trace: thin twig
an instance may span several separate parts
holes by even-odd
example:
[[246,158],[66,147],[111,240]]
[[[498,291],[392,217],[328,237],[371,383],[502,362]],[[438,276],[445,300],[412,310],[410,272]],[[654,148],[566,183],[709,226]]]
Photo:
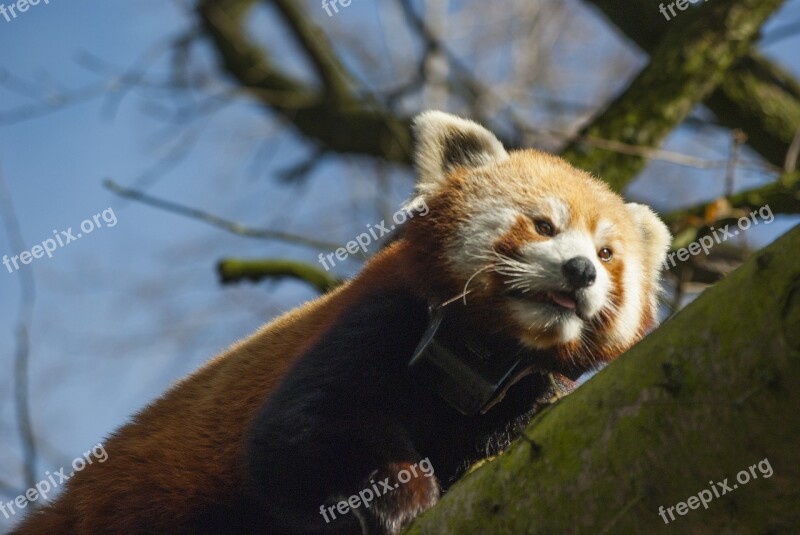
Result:
[[102,97],[115,90],[114,82],[101,82],[76,90],[52,94],[39,101],[8,110],[0,111],[0,126],[12,125],[24,121],[40,117],[57,110],[81,104],[96,98]]
[[788,173],[794,172],[797,168],[798,160],[800,157],[800,127],[796,132],[792,142],[787,153],[785,161],[785,171]]
[[[677,152],[630,144],[618,141],[601,138],[594,136],[585,135],[576,137],[570,135],[569,139],[580,143],[584,143],[597,148],[631,156],[637,156],[653,160],[662,161],[679,165],[703,169],[710,169],[724,167],[728,164],[727,160],[716,161],[703,159]],[[545,133],[558,137],[565,135],[561,132],[546,129]]]
[[[729,160],[707,160],[681,153],[644,146],[639,146],[593,136],[581,136],[577,138],[570,132],[531,126],[509,105],[508,101],[497,95],[492,88],[481,83],[473,76],[470,70],[425,24],[407,1],[401,1],[404,12],[423,39],[427,47],[442,51],[453,69],[460,85],[474,98],[479,97],[506,110],[515,129],[524,134],[547,135],[566,141],[575,141],[608,151],[700,169],[711,169],[727,167]],[[64,107],[72,106],[96,98],[124,92],[135,86],[177,91],[198,90],[203,87],[183,87],[171,83],[153,82],[145,79],[143,73],[129,70],[95,85],[72,91],[52,94],[36,103],[0,112],[0,125],[8,125],[38,117]],[[246,91],[239,88],[211,95],[209,100],[215,103],[226,97],[233,99],[240,96],[254,95],[271,105],[286,108],[304,108],[318,101],[318,95],[313,91],[300,92],[292,91],[274,91],[249,86]],[[389,114],[375,106],[375,102],[391,101],[393,96],[391,91],[382,98],[378,95],[369,95],[362,105],[386,116],[388,126],[394,126]],[[772,173],[783,172],[778,167],[765,163],[743,165],[737,164],[738,169]],[[11,80],[16,85],[28,83],[0,70],[0,85],[8,86]],[[791,154],[797,155],[800,150],[800,139],[797,147]],[[190,112],[196,113],[196,107],[192,106]],[[97,59],[91,58],[94,63],[100,63]],[[485,122],[485,117],[477,118]]]
[[271,4],[275,7],[282,16],[289,30],[295,37],[309,59],[314,66],[326,89],[338,98],[343,100],[351,95],[350,86],[350,76],[345,67],[335,53],[332,45],[325,34],[311,20],[303,6],[299,4],[294,0],[271,0]]
[[732,138],[731,153],[728,164],[725,180],[725,197],[733,195],[735,176],[738,164],[740,151],[742,146],[747,140],[747,135],[741,130],[737,129],[732,132]]
[[600,533],[602,535],[609,533],[619,521],[621,519],[636,505],[642,500],[644,496],[641,493],[627,503],[621,510],[616,513],[609,523]]
[[[646,146],[634,145],[614,140],[587,135],[577,136],[572,133],[554,129],[540,128],[529,125],[509,104],[507,100],[497,95],[492,87],[479,82],[468,67],[442,42],[415,11],[410,0],[400,0],[399,4],[405,16],[423,40],[426,47],[441,50],[456,73],[460,81],[472,94],[492,102],[507,111],[516,129],[528,134],[540,134],[571,142],[580,142],[597,148],[630,156],[637,156],[654,161],[659,161],[701,169],[725,168],[728,164],[727,160],[708,160],[677,152],[664,150]],[[772,164],[758,162],[755,166],[741,167],[763,172],[778,173],[783,171]]]
[[[36,290],[32,268],[22,268],[15,274],[19,277],[20,287],[19,305],[17,315],[16,342],[14,364],[14,393],[18,430],[20,437],[24,461],[23,469],[26,488],[32,488],[36,483],[37,449],[30,412],[29,395],[30,327],[32,323]],[[3,174],[0,169],[0,209],[10,246],[16,251],[22,251],[26,248],[11,196]]]
[[17,495],[20,489],[9,483],[1,479],[0,480],[0,492],[2,492],[11,495]]
[[286,232],[268,229],[260,229],[249,227],[233,221],[227,220],[201,210],[185,206],[149,195],[140,191],[123,187],[110,179],[105,179],[104,186],[109,190],[121,197],[130,199],[176,214],[198,220],[240,236],[271,240],[281,241],[318,249],[337,249],[341,244],[320,240]]
[[189,126],[181,133],[178,139],[157,162],[140,174],[133,182],[134,187],[141,190],[148,189],[169,173],[173,169],[179,165],[191,151],[195,146],[199,139],[205,124]]

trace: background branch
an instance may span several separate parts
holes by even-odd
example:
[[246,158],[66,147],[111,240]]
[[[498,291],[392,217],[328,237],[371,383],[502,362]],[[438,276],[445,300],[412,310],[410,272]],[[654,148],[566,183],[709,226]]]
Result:
[[[33,319],[34,306],[36,297],[36,288],[32,267],[21,265],[19,270],[11,274],[19,277],[20,290],[15,337],[16,345],[14,353],[14,398],[18,430],[24,459],[23,469],[25,488],[33,488],[37,481],[36,474],[38,455],[30,408],[29,379],[30,344],[30,331]],[[27,250],[13,202],[4,175],[0,169],[0,215],[3,219],[9,243],[16,253]]]
[[[658,533],[791,532],[800,522],[795,481],[800,477],[796,446],[800,438],[800,427],[785,425],[796,417],[800,391],[792,386],[800,380],[800,269],[795,256],[800,247],[800,228],[795,228],[695,301],[572,394],[536,416],[523,437],[497,458],[462,478],[435,506],[415,521],[407,534],[491,533],[497,535],[528,533],[533,525],[540,533]],[[735,491],[731,496],[719,496],[707,510],[691,511],[665,526],[658,511],[686,500],[688,495],[726,477]],[[773,472],[733,487],[738,473],[766,459]]]
[[241,236],[285,242],[317,249],[335,249],[341,245],[282,231],[266,229],[259,229],[247,226],[222,218],[201,210],[189,207],[170,201],[164,200],[142,192],[124,187],[107,178],[104,182],[105,187],[117,195],[179,215],[197,220]]
[[694,218],[704,222],[709,222],[709,213],[713,214],[711,218],[712,223],[715,218],[724,217],[736,211],[746,214],[755,209],[768,205],[774,214],[788,214],[793,215],[800,214],[800,171],[783,175],[775,182],[759,187],[750,189],[722,198],[724,210],[720,214],[719,205],[719,200],[687,207],[662,216],[665,221],[674,228],[682,225]]
[[[411,152],[410,119],[395,116],[372,100],[361,101],[353,97],[326,93],[307,86],[283,73],[256,44],[250,41],[242,22],[254,4],[254,0],[199,0],[196,11],[206,32],[219,54],[222,68],[239,84],[269,108],[275,110],[306,137],[321,142],[332,151],[377,156],[398,163],[409,164]],[[323,44],[311,42],[317,34],[297,30],[293,33],[300,39],[308,41],[303,47],[307,50],[320,50]],[[339,71],[335,66],[323,65],[326,57],[315,53],[314,60],[321,71],[330,74]],[[280,93],[280,98],[271,97],[276,91]]]
[[274,279],[291,278],[305,282],[312,286],[321,293],[327,292],[341,284],[343,280],[333,276],[318,267],[298,261],[283,259],[260,259],[256,260],[238,259],[222,259],[217,266],[217,271],[223,284],[237,283],[246,280],[257,282],[264,279]]
[[[720,124],[729,128],[742,130],[748,135],[748,144],[774,166],[783,166],[783,160],[800,122],[800,85],[794,77],[776,64],[751,49],[737,59],[724,75],[720,84],[703,102],[715,114]],[[678,19],[667,22],[654,5],[638,0],[585,0],[597,8],[629,39],[647,53],[652,53],[664,38],[665,28],[690,24],[690,13],[682,13]]]
[[[703,101],[724,78],[727,70],[739,58],[749,52],[752,43],[758,35],[762,24],[783,2],[779,0],[732,0],[703,5],[705,9],[682,13],[687,22],[670,26],[651,54],[651,61],[621,95],[610,104],[606,110],[582,130],[581,135],[613,140],[642,146],[658,147],[674,128],[681,124],[696,104]],[[569,161],[600,176],[616,190],[621,192],[645,165],[645,159],[572,143],[562,154]]]

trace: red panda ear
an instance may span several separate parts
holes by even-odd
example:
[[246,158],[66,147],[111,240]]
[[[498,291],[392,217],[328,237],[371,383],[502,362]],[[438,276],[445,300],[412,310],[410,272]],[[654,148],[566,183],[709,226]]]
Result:
[[672,237],[667,227],[662,221],[649,207],[635,203],[629,203],[625,206],[639,232],[644,264],[647,275],[654,278],[658,277],[661,266],[672,243]]
[[508,155],[502,144],[491,132],[474,122],[438,111],[427,111],[417,116],[413,124],[416,146],[414,159],[418,177],[415,195],[417,199],[429,196],[440,188],[451,171],[458,167],[474,168],[507,159]]

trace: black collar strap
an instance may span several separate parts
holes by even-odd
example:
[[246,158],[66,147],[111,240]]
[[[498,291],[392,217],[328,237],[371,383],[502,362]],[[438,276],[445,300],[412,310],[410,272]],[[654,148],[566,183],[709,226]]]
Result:
[[477,338],[449,318],[445,312],[446,307],[432,306],[429,310],[429,325],[409,363],[409,367],[427,380],[452,407],[466,415],[483,414],[502,399],[509,388],[524,376],[534,372],[535,353],[524,349],[518,342],[493,337],[490,345]]

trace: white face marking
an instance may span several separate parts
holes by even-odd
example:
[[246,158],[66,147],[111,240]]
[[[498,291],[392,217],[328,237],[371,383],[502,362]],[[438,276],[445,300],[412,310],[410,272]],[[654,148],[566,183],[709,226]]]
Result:
[[[474,199],[466,209],[473,216],[463,222],[457,237],[447,248],[452,270],[466,281],[476,275],[470,284],[471,289],[489,276],[487,265],[493,264],[497,272],[503,276],[509,290],[520,290],[525,295],[545,295],[549,292],[562,292],[575,297],[577,314],[554,305],[546,300],[509,298],[509,306],[516,321],[534,335],[538,332],[555,333],[558,343],[564,344],[580,339],[587,322],[610,304],[612,282],[605,265],[598,257],[598,251],[603,247],[610,247],[616,259],[638,251],[623,251],[623,245],[615,241],[615,226],[608,218],[597,221],[593,234],[586,228],[575,228],[568,205],[557,198],[542,199],[542,209],[523,212],[501,198],[489,198]],[[624,298],[609,332],[604,337],[610,343],[625,345],[635,339],[643,312],[642,299],[643,271],[636,258],[627,257],[623,274]],[[501,259],[492,251],[492,245],[516,223],[521,215],[534,218],[541,217],[551,221],[558,234],[548,240],[528,242],[519,251],[521,259]],[[584,257],[592,263],[597,275],[594,284],[576,291],[570,287],[562,270],[563,264],[576,257]]]
[[544,201],[548,208],[547,214],[551,219],[556,228],[560,230],[568,227],[570,218],[570,214],[568,206],[560,200],[553,198],[548,198]]
[[644,274],[639,261],[629,257],[625,263],[622,284],[625,290],[625,295],[615,320],[615,324],[609,332],[609,337],[616,343],[624,346],[635,340],[640,325],[643,311],[642,288]]
[[608,245],[615,225],[608,220],[602,219],[597,222],[595,233],[595,244],[598,249]]
[[[559,233],[549,240],[529,243],[523,247],[521,251],[529,272],[524,277],[520,277],[520,288],[523,284],[533,293],[546,293],[552,291],[572,293],[577,297],[577,310],[583,318],[591,318],[597,314],[607,302],[611,285],[610,277],[597,256],[594,237],[584,230],[569,229]],[[552,328],[559,319],[560,336],[563,342],[574,341],[580,334],[584,321],[575,315],[558,316],[550,304],[531,302],[518,302],[513,305],[521,322],[534,328]],[[592,263],[597,274],[594,284],[576,291],[569,285],[563,273],[562,266],[575,257],[584,257]]]
[[[527,303],[519,301],[515,301],[511,303],[511,308],[515,318],[519,321],[521,325],[534,332],[544,332],[557,327],[559,342],[564,343],[568,343],[577,339],[580,335],[583,328],[584,322],[575,315],[561,317],[555,316],[553,310],[547,305],[538,305],[534,303]],[[547,349],[545,346],[541,349]]]
[[450,244],[447,258],[451,259],[451,265],[458,274],[466,279],[472,276],[475,272],[495,260],[491,254],[491,246],[498,239],[514,224],[520,213],[508,206],[503,202],[490,199],[481,199],[470,205],[468,213],[475,214],[472,218],[465,222],[455,243]]

